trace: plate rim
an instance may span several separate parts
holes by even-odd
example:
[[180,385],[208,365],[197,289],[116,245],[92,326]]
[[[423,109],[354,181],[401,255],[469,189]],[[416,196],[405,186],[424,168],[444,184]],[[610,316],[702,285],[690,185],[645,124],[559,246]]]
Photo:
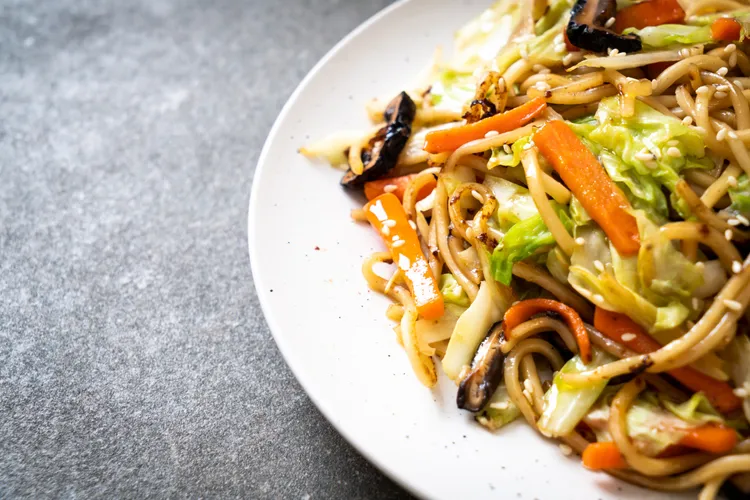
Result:
[[396,0],[362,22],[341,39],[310,69],[287,99],[275,120],[265,140],[256,164],[256,168],[253,176],[248,206],[247,227],[248,250],[253,282],[262,312],[267,325],[284,361],[307,396],[326,420],[356,451],[381,472],[411,494],[419,498],[426,498],[425,492],[420,491],[404,476],[376,456],[358,441],[355,436],[336,423],[333,412],[300,376],[300,368],[291,362],[290,349],[280,333],[281,329],[271,313],[270,297],[257,272],[258,264],[257,250],[253,243],[257,227],[255,220],[259,212],[258,198],[259,186],[258,181],[267,163],[267,158],[270,153],[271,145],[279,134],[281,127],[301,93],[318,72],[328,63],[330,59],[352,40],[357,37],[382,18],[408,4],[412,0]]

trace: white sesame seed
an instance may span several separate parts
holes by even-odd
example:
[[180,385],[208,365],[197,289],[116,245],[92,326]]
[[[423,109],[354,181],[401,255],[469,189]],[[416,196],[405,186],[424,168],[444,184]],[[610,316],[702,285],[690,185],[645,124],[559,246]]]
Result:
[[411,264],[410,259],[401,253],[399,256],[398,263],[398,267],[403,270],[407,270],[410,268]]
[[615,17],[610,17],[606,22],[604,26],[606,27],[604,28],[609,28],[613,26],[614,25],[616,20]]
[[658,164],[656,161],[652,160],[653,161],[649,161],[645,162],[646,167],[650,169],[654,169],[658,168]]
[[729,218],[727,221],[727,223],[731,226],[737,226],[741,223],[740,222],[737,218]]
[[622,341],[627,342],[629,342],[635,339],[636,337],[636,335],[632,333],[626,333],[621,336]]
[[400,240],[393,242],[392,245],[393,248],[397,248],[404,245],[405,244],[405,240]]
[[417,230],[417,228],[416,224],[413,220],[409,220],[409,224],[412,229]]
[[695,267],[699,272],[703,272],[705,267],[705,264],[701,261],[695,263]]
[[736,50],[737,46],[733,43],[729,44],[724,48],[725,53],[729,54],[730,53]]
[[736,51],[730,54],[728,61],[730,67],[734,67],[737,65],[737,61],[738,57]]
[[387,221],[383,221],[382,225],[391,228],[395,227],[397,225],[396,221],[389,219],[385,220]]
[[605,269],[603,263],[599,260],[594,260],[594,268],[600,272],[604,272]]
[[651,83],[652,89],[656,89],[658,85],[658,81],[655,79],[651,81]]
[[555,45],[554,46],[554,52],[560,54],[567,52],[565,51],[567,50],[565,45],[563,44],[557,44]]
[[716,136],[716,140],[718,141],[722,141],[726,139],[727,134],[728,130],[726,128],[722,128],[717,132]]
[[742,224],[747,226],[750,225],[750,220],[746,217],[743,215],[739,214],[737,215],[736,216],[737,220]]
[[671,157],[678,158],[682,157],[682,154],[678,148],[674,147],[669,147],[667,150],[667,155]]
[[740,398],[747,398],[749,394],[747,390],[744,388],[735,388],[733,391],[734,395]]
[[574,56],[574,53],[569,53],[565,55],[562,60],[564,65],[567,66],[571,64],[573,60]]
[[472,196],[478,201],[481,202],[485,201],[484,200],[481,194],[475,190],[472,190],[471,192]]
[[705,135],[706,131],[703,127],[699,126],[696,126],[695,129],[698,132]]
[[696,89],[696,94],[701,95],[709,92],[709,88],[707,86],[703,85]]
[[723,84],[724,85],[720,85],[716,86],[717,93],[718,92],[728,92],[730,89],[729,85]]
[[585,243],[585,239],[582,237],[578,237],[575,239],[575,243],[580,246],[583,246]]
[[616,48],[612,49],[608,49],[608,54],[610,57],[614,57],[618,55],[619,54],[619,50]]
[[401,239],[400,235],[397,234],[393,236],[392,239],[393,242],[397,241]]
[[484,136],[485,138],[489,138],[494,136],[499,135],[499,132],[495,130],[489,130]]
[[727,184],[731,187],[736,187],[737,185],[737,181],[736,177],[730,175],[730,176],[727,177]]
[[600,294],[594,294],[593,297],[592,297],[595,302],[602,302],[604,301],[604,297]]
[[742,263],[739,261],[733,261],[732,265],[732,269],[733,273],[737,274],[741,272],[742,270]]
[[721,91],[717,91],[714,95],[713,97],[717,100],[720,100],[726,98],[728,94],[725,92]]
[[729,70],[727,67],[722,67],[717,70],[717,74],[721,76],[726,76]]
[[724,236],[727,241],[731,241],[733,236],[732,230],[728,229],[724,232]]
[[564,37],[562,33],[560,33],[554,37],[553,42],[555,44],[563,44],[564,42]]
[[691,116],[687,116],[682,119],[682,121],[683,125],[688,126],[692,125],[693,119]]
[[724,299],[723,304],[729,309],[735,312],[738,312],[742,310],[742,304],[736,300]]
[[686,58],[690,56],[690,51],[687,49],[683,48],[678,51],[678,53],[682,58]]
[[510,154],[512,151],[511,147],[507,144],[503,144],[503,148],[504,152]]
[[550,85],[544,81],[540,81],[535,84],[535,88],[538,90],[543,92],[551,89]]
[[532,148],[534,145],[534,144],[530,142],[526,144],[525,144],[522,149],[524,150],[528,150]]
[[392,184],[388,184],[384,186],[383,191],[387,193],[391,193],[397,190],[397,186]]
[[651,161],[654,160],[654,156],[650,153],[644,151],[640,151],[642,152],[639,152],[634,155],[635,159],[645,162]]
[[390,228],[387,226],[383,225],[381,229],[382,234],[385,236],[389,236],[390,234]]
[[729,131],[728,133],[728,137],[731,139],[736,140],[739,138],[735,131]]
[[529,379],[525,379],[524,382],[524,387],[528,392],[529,394],[533,394],[534,392],[534,387],[533,385]]
[[734,80],[733,83],[736,86],[741,90],[744,90],[744,86],[742,82],[739,80]]
[[566,444],[562,443],[563,444],[559,444],[559,448],[563,455],[568,456],[570,456],[573,452],[572,448]]

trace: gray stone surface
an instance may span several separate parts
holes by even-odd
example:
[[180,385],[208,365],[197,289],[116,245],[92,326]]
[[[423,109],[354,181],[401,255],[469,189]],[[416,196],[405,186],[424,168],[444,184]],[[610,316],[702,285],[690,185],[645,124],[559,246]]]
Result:
[[312,405],[281,359],[261,314],[250,274],[246,244],[247,203],[257,156],[276,114],[304,74],[337,40],[389,1],[361,0],[183,0],[4,0],[0,1],[0,447],[0,497],[63,498],[127,497],[398,498],[406,494],[374,469],[339,436]]

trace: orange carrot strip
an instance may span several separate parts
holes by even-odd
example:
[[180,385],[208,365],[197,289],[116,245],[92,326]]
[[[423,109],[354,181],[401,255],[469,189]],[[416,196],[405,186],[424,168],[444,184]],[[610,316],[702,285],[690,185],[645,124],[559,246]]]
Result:
[[427,134],[425,140],[424,150],[432,154],[455,150],[462,145],[473,140],[484,138],[487,133],[493,131],[501,133],[510,131],[525,125],[541,114],[546,108],[546,103],[543,97],[537,97],[517,107],[503,113],[492,116],[467,125],[433,131]]
[[680,444],[686,446],[708,452],[718,454],[726,453],[732,450],[738,441],[737,433],[732,429],[727,427],[716,425],[706,425],[692,429],[681,439]]
[[636,219],[629,213],[630,205],[622,192],[611,179],[597,159],[576,135],[570,127],[560,120],[549,121],[539,132],[534,135],[534,143],[559,174],[566,185],[581,203],[589,215],[596,221],[612,242],[620,254],[627,255],[636,254],[641,246]]
[[[639,354],[647,354],[663,347],[626,315],[609,311],[596,307],[594,318],[594,327],[609,338],[628,347]],[[666,372],[688,388],[696,392],[703,392],[715,408],[724,414],[739,408],[742,402],[734,393],[730,385],[706,375],[690,367],[684,366]],[[628,336],[628,341],[621,338],[626,334],[630,334],[635,337]]]
[[[387,192],[393,193],[399,200],[403,200],[404,193],[409,184],[418,174],[409,174],[398,177],[382,179],[366,182],[364,185],[364,193],[367,199],[371,200]],[[417,197],[417,202],[429,195],[431,191],[435,188],[436,182],[429,182],[419,190]]]
[[627,463],[614,442],[595,442],[589,444],[584,450],[582,454],[583,465],[588,468],[593,470],[610,469],[624,469],[628,467]]
[[591,349],[589,336],[584,323],[577,312],[572,308],[560,302],[554,300],[537,298],[520,301],[513,305],[506,311],[504,316],[505,334],[509,339],[514,328],[520,324],[526,321],[535,314],[546,311],[553,311],[561,315],[574,334],[578,345],[581,358],[585,363],[589,363],[591,359]]
[[412,293],[419,315],[426,319],[438,319],[444,314],[444,302],[436,280],[421,249],[420,243],[416,231],[410,226],[408,218],[399,199],[393,193],[385,193],[366,204],[364,208],[368,220],[381,236],[389,248],[394,262],[404,274],[408,285]]
[[739,40],[740,38],[742,27],[740,23],[734,19],[724,18],[720,18],[711,23],[711,30],[712,38],[717,41],[726,41],[730,42]]
[[616,32],[620,33],[627,28],[633,27],[639,29],[650,26],[656,26],[664,24],[684,24],[685,12],[681,7],[677,0],[648,0],[627,7],[617,12],[614,28]]

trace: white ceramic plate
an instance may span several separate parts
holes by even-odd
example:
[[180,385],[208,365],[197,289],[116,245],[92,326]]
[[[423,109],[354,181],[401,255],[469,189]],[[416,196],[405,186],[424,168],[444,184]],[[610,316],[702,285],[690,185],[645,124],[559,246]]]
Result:
[[455,408],[455,387],[444,375],[433,392],[418,383],[384,313],[389,300],[369,291],[359,269],[364,256],[384,247],[369,227],[351,222],[349,212],[362,204],[343,191],[338,184],[342,173],[322,164],[311,163],[296,152],[302,144],[335,131],[369,127],[363,105],[372,97],[397,93],[427,64],[436,46],[450,47],[452,32],[491,4],[491,0],[411,0],[390,6],[355,30],[318,63],[292,95],[273,127],[261,154],[252,189],[249,219],[249,247],[254,278],[263,311],[282,354],[311,399],[339,432],[376,466],[418,496],[443,499],[472,498],[580,499],[663,498],[667,496],[626,485],[604,474],[585,471],[577,457],[565,457],[553,442],[546,441],[520,421],[494,434],[476,425],[468,414]]

